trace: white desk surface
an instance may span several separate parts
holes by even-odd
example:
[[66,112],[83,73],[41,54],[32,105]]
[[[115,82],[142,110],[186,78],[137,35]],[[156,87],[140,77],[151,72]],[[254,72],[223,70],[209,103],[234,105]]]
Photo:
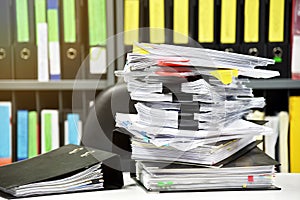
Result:
[[[235,191],[201,192],[186,192],[164,193],[147,192],[141,187],[136,185],[134,181],[130,179],[129,174],[124,174],[125,188],[117,190],[101,191],[67,194],[45,196],[41,197],[25,198],[24,200],[28,199],[35,200],[54,200],[63,200],[70,199],[75,200],[79,199],[86,200],[208,200],[212,199],[225,200],[236,200],[234,199],[243,200],[288,200],[300,200],[300,174],[277,174],[275,180],[275,185],[282,188],[279,190],[253,191]],[[0,197],[0,200],[4,199]]]

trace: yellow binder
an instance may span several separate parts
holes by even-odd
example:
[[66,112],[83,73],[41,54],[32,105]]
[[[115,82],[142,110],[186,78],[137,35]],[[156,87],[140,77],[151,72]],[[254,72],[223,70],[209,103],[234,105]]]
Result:
[[222,0],[221,3],[221,33],[220,40],[222,44],[235,44],[236,42],[236,29],[237,9],[237,0]]
[[124,3],[124,44],[127,45],[131,45],[135,42],[138,42],[139,40],[139,7],[140,1],[138,0],[125,0]]
[[199,0],[199,10],[198,17],[199,21],[198,26],[198,39],[199,43],[213,43],[214,41],[214,0]]
[[299,154],[300,150],[300,114],[299,110],[300,106],[300,96],[293,96],[289,98],[289,103],[290,123],[290,138],[289,142],[290,152],[290,172],[295,173],[300,173],[300,158]]
[[174,0],[174,11],[173,18],[174,22],[173,31],[174,29],[173,38],[173,42],[176,44],[184,44],[188,43],[189,21],[189,0]]
[[150,43],[165,43],[165,29],[164,31],[165,25],[165,21],[164,16],[165,18],[164,7],[164,0],[149,0],[149,14],[150,34]]
[[244,7],[244,42],[247,43],[258,43],[259,41],[259,18],[260,0],[245,0]]
[[269,0],[269,29],[268,36],[269,42],[284,42],[284,20],[285,4],[285,0]]

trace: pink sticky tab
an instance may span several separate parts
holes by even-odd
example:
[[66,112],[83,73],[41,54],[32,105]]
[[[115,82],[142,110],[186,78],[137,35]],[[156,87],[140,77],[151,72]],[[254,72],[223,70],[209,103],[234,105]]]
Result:
[[254,182],[254,177],[252,176],[248,176],[248,182]]

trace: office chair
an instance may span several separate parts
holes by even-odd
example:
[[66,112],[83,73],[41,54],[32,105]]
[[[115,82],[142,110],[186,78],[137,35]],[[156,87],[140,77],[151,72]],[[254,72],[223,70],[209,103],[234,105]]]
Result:
[[[134,102],[131,100],[125,83],[119,83],[104,90],[98,94],[95,100],[94,106],[90,108],[86,121],[84,125],[83,133],[81,143],[84,146],[90,147],[107,151],[113,152],[113,131],[115,128],[115,115],[117,112],[124,113],[136,113],[134,106]],[[116,142],[120,144],[125,143],[129,144],[128,143],[129,139],[128,135],[126,138],[122,136],[116,139],[120,140]]]

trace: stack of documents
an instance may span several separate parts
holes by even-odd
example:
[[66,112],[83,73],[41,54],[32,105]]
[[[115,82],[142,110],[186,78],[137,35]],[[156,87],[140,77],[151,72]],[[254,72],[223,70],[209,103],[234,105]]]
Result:
[[219,190],[242,189],[240,190],[249,189],[279,189],[273,186],[274,167],[277,163],[258,148],[256,147],[244,155],[220,168],[206,168],[198,166],[159,162],[138,161],[136,164],[137,174],[137,178],[148,190],[155,191],[202,190]]
[[[135,105],[138,114],[130,114],[116,113],[116,126],[123,128],[132,134],[132,158],[142,163],[145,161],[150,162],[176,162],[188,164],[194,164],[209,167],[220,167],[221,162],[255,142],[255,137],[259,135],[269,135],[273,133],[272,129],[243,119],[254,108],[263,108],[265,104],[265,99],[261,97],[254,97],[251,88],[246,87],[247,77],[258,78],[270,78],[279,75],[278,72],[258,69],[254,66],[265,66],[269,64],[275,64],[273,60],[205,49],[184,47],[180,46],[137,43],[138,51],[127,55],[127,62],[123,71],[117,71],[115,75],[124,77],[131,99],[137,101]],[[240,74],[245,78],[237,78]]]

